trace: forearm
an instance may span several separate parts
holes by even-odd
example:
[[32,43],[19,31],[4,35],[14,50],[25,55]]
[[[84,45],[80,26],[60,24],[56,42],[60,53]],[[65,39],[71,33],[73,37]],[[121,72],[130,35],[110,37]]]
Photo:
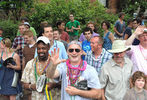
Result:
[[36,84],[24,83],[23,82],[23,87],[26,89],[34,91],[36,91]]
[[[77,91],[77,95],[82,96],[80,97],[88,98],[97,99],[101,98],[101,90],[99,89],[92,89],[90,90],[79,90]],[[88,94],[88,95],[87,96],[87,94]]]
[[47,77],[52,79],[57,77],[56,74],[56,69],[57,65],[53,65],[52,61],[51,63],[50,61],[50,65],[47,70],[46,75]]
[[132,45],[133,42],[136,37],[135,33],[134,35],[133,33],[126,41],[125,43],[127,46]]
[[105,95],[105,90],[103,89],[101,89],[102,93],[102,100],[106,100]]

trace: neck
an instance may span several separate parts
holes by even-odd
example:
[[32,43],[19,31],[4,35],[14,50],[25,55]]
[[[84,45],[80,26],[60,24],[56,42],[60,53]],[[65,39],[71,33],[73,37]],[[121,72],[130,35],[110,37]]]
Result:
[[51,47],[54,43],[54,40],[52,40],[54,39],[50,40],[50,45]]
[[80,59],[78,62],[70,62],[71,65],[79,65],[81,61]]
[[108,31],[108,30],[104,30],[106,34]]
[[102,51],[102,48],[98,48],[100,49],[93,52],[96,59],[101,53]]
[[116,63],[121,67],[125,66],[124,65],[124,59],[120,62],[119,62],[115,59],[114,58],[115,63]]
[[145,49],[147,49],[147,44],[145,43],[140,43],[141,46]]
[[39,62],[42,63],[46,62],[48,60],[48,56],[46,57],[45,57],[41,59],[39,57]]
[[135,86],[134,88],[136,90],[134,91],[141,92],[143,91],[143,88],[139,88]]
[[33,39],[30,43],[30,45],[34,45],[35,43],[35,41]]

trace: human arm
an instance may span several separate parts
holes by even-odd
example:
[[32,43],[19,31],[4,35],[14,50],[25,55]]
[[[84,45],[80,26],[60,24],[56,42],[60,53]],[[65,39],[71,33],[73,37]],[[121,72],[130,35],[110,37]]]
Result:
[[20,70],[21,69],[20,62],[20,58],[18,54],[16,53],[15,53],[13,58],[16,64],[17,65],[14,65],[10,63],[7,65],[7,68],[11,68],[15,70]]
[[24,83],[22,83],[24,88],[29,90],[36,91],[36,84]]
[[[70,95],[75,96],[73,95],[78,95],[82,97],[87,98],[99,99],[101,96],[101,89],[96,89],[92,88],[91,90],[81,90],[76,88],[72,86],[68,86],[66,89],[66,92]],[[88,95],[87,96],[87,94],[88,94]]]
[[135,38],[141,34],[142,34],[145,27],[143,26],[138,26],[134,33],[127,39],[125,43],[127,46],[132,44]]
[[105,100],[106,100],[105,96],[105,92],[104,88],[100,90],[102,91],[101,95],[102,93],[102,98],[100,99]]
[[72,29],[76,30],[80,30],[80,26],[79,24],[77,28],[73,26],[72,25]]
[[124,40],[127,40],[129,36],[130,35],[126,34],[124,36]]
[[114,38],[114,37],[112,33],[110,33],[109,36],[109,38],[113,44]]
[[117,35],[122,36],[123,36],[123,33],[118,32],[116,28],[117,27],[114,27],[114,31]]
[[57,65],[62,62],[63,62],[67,61],[64,59],[60,60],[59,57],[59,48],[57,49],[57,53],[55,48],[54,47],[54,51],[55,52],[51,51],[50,63],[50,67],[47,68],[46,76],[49,78],[53,79],[54,78],[58,78],[60,75],[59,71],[56,69]]

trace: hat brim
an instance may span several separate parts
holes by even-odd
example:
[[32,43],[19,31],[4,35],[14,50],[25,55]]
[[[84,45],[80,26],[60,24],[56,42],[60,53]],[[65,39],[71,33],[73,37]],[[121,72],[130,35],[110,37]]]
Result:
[[122,49],[124,48],[116,49],[108,50],[108,52],[113,53],[118,53],[130,50],[132,48],[128,47],[125,47],[127,48]]

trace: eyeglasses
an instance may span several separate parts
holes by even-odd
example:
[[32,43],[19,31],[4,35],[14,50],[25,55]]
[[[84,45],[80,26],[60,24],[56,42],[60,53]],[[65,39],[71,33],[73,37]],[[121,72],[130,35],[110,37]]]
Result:
[[79,53],[81,50],[79,49],[69,49],[68,51],[71,53],[75,50],[75,52]]

